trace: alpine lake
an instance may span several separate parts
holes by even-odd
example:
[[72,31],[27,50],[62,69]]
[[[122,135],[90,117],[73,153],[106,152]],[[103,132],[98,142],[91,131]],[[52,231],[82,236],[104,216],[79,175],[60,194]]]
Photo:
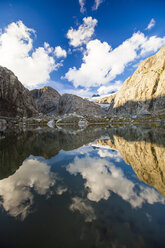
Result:
[[160,127],[150,127],[140,126],[108,128],[104,126],[90,126],[85,128],[66,127],[54,128],[41,128],[4,131],[0,130],[0,248],[10,247],[15,248],[33,247],[78,248],[150,248],[165,248],[165,129]]

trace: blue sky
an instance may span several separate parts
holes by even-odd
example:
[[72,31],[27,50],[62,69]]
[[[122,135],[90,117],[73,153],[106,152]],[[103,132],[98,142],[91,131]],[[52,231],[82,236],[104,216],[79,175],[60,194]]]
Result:
[[86,97],[98,93],[103,96],[119,89],[126,78],[131,75],[136,69],[139,62],[157,52],[165,43],[165,17],[164,13],[165,5],[165,1],[161,0],[72,0],[46,0],[29,0],[27,1],[9,0],[0,1],[0,65],[5,66],[12,70],[23,84],[30,89],[43,87],[44,85],[48,85],[58,90],[61,94],[66,93],[71,93]]

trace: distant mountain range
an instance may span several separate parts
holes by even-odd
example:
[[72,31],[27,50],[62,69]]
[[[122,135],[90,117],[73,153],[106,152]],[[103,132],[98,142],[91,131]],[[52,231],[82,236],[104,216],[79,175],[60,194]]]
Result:
[[41,89],[37,89],[30,91],[24,87],[15,75],[11,71],[6,68],[0,66],[0,116],[4,116],[17,117],[15,116],[26,117],[37,116],[41,113],[47,115],[61,115],[69,113],[76,113],[82,115],[101,115],[106,113],[104,111],[99,105],[75,95],[69,94],[65,94],[61,96],[56,90],[50,87],[45,87]]

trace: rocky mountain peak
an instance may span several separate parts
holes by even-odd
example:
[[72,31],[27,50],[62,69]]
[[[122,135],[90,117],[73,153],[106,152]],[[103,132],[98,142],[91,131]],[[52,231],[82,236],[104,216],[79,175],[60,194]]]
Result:
[[110,97],[106,99],[100,99],[98,103],[110,103],[109,113],[122,114],[139,114],[143,110],[148,111],[151,113],[156,113],[163,112],[165,108],[165,46],[159,52],[143,61],[139,65],[137,69],[134,74],[125,81],[119,91]]
[[34,99],[38,107],[39,111],[45,114],[55,114],[57,112],[57,108],[60,96],[61,96],[56,90],[51,87],[47,86],[44,87],[40,89],[35,89],[31,91],[31,95]]
[[60,98],[59,102],[58,109],[59,114],[74,113],[74,112],[81,115],[101,115],[105,113],[103,109],[100,106],[93,102],[87,100],[75,95],[71,94],[63,94]]
[[25,88],[14,74],[13,72],[4,67],[0,66],[0,115],[3,116],[11,116],[15,117],[17,116],[24,117],[22,116],[29,117],[39,114],[38,113],[37,107],[33,99],[30,94],[29,90]]

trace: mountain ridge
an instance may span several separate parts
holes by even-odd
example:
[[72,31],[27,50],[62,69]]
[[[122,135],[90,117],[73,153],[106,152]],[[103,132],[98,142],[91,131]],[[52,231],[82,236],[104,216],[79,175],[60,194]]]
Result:
[[165,105],[165,45],[154,55],[146,59],[140,63],[137,69],[133,74],[133,75],[127,78],[118,92],[106,98],[103,98],[97,101],[99,103],[109,103],[110,105],[108,113],[120,115],[121,114],[139,114],[142,112],[146,112],[155,113],[160,111],[164,111]]
[[118,92],[115,93],[106,98],[105,97],[97,101],[97,103],[110,103],[108,110],[105,110],[95,103],[88,100],[72,94],[61,94],[53,88],[49,86],[46,86],[40,89],[35,89],[30,91],[23,86],[13,72],[4,67],[0,66],[0,116],[21,117],[39,116],[39,112],[45,115],[54,116],[62,115],[70,113],[74,113],[87,116],[93,115],[97,116],[110,115],[129,115],[146,115],[155,113],[165,114],[165,45],[154,55],[146,59],[139,64],[138,68],[133,75],[127,78]]

